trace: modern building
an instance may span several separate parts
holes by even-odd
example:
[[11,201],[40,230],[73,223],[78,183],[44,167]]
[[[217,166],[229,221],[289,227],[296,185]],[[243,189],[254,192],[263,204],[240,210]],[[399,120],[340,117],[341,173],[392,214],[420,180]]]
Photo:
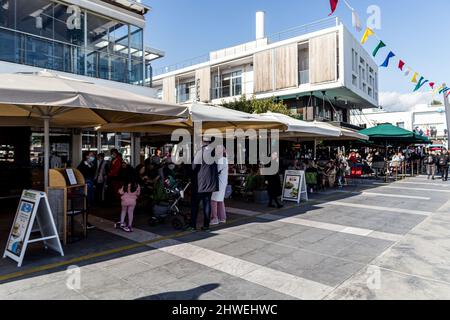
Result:
[[353,125],[365,128],[373,127],[380,124],[389,123],[394,125],[411,131],[415,130],[417,132],[428,136],[436,144],[448,146],[447,131],[447,123],[445,109],[443,105],[432,105],[420,104],[408,111],[398,112],[391,112],[380,109],[369,109],[365,110],[360,114],[352,116],[351,121]]
[[[146,15],[151,9],[137,1],[130,0],[0,0],[0,73],[35,72],[45,69],[62,76],[73,78],[152,97],[156,97],[156,91],[144,80],[151,76],[151,62],[165,54],[161,51],[147,47],[144,42],[146,19]],[[0,132],[0,196],[13,190],[23,188],[23,181],[31,179],[32,183],[39,184],[43,176],[43,128],[2,126]],[[114,147],[120,149],[124,154],[125,159],[134,164],[138,162],[139,137],[131,134],[99,133],[93,129],[87,130],[64,128],[52,128],[50,138],[52,160],[55,165],[78,165],[82,157],[82,150],[106,151]]]
[[264,12],[258,12],[256,16],[256,40],[233,47],[210,52],[207,56],[180,64],[155,70],[153,81],[153,87],[158,90],[158,96],[167,102],[190,103],[194,100],[214,104],[237,99],[242,95],[259,98],[273,98],[281,100],[295,113],[307,121],[318,120],[349,124],[351,111],[378,107],[378,67],[371,57],[354,37],[337,18],[330,18],[288,30],[272,36],[265,36]]

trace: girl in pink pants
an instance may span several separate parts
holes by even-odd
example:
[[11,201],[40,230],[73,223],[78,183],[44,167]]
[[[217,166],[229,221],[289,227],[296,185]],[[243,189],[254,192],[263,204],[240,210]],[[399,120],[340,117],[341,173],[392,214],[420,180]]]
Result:
[[[124,186],[118,191],[121,197],[121,206],[122,204],[121,218],[120,222],[116,223],[115,227],[121,229],[126,232],[133,232],[132,225],[133,224],[134,212],[137,202],[141,190],[139,184],[135,181],[129,181],[125,182]],[[128,224],[125,223],[125,218],[128,213]]]

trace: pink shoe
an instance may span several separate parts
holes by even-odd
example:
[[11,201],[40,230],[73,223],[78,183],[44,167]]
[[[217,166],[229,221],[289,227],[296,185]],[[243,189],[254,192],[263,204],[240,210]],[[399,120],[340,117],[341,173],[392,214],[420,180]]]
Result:
[[132,227],[126,226],[122,228],[122,230],[128,233],[132,233],[133,231]]
[[213,219],[212,221],[211,219],[210,225],[216,226],[214,225],[219,225],[219,223],[218,219]]

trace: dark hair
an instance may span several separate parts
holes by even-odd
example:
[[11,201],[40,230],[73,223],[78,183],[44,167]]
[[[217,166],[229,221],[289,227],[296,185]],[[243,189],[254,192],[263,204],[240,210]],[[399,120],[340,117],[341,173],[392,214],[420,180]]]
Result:
[[133,193],[137,191],[138,185],[137,179],[135,175],[133,174],[132,174],[124,179],[123,191],[126,193]]
[[96,156],[103,158],[105,157],[105,154],[104,153],[100,153]]
[[119,154],[119,151],[118,150],[114,148],[115,149],[111,149],[110,153],[113,154],[114,153]]

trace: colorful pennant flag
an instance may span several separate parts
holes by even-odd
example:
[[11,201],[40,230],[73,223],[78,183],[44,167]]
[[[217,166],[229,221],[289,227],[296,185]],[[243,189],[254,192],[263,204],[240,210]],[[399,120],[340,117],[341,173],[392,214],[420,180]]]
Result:
[[389,65],[389,63],[390,59],[396,56],[391,50],[385,60],[381,66],[382,67],[388,67]]
[[442,84],[441,86],[440,86],[433,91],[434,96],[436,93],[441,91],[444,87]]
[[331,14],[330,12],[329,16],[333,15],[338,5],[338,1],[340,0],[330,0]]
[[408,76],[412,70],[411,68],[407,67],[407,68],[405,72],[405,76]]
[[386,45],[383,41],[380,40],[379,44],[377,46],[374,50],[372,55],[374,56],[372,57],[376,57],[376,54],[377,56],[379,50],[387,46]]
[[402,72],[403,70],[404,65],[405,67],[405,62],[402,60],[400,60],[399,63],[398,67]]
[[365,44],[370,36],[374,35],[375,34],[373,30],[367,27],[365,32],[361,40],[361,44]]
[[432,89],[434,89],[435,83],[434,82],[430,82],[429,84]]
[[358,31],[356,32],[361,32],[362,30],[362,25],[361,20],[357,12],[353,9],[352,10],[352,23],[353,27]]
[[419,82],[417,81],[418,73],[416,72],[415,71],[411,80],[411,82],[415,83]]
[[428,82],[430,81],[428,80],[424,80],[426,79],[422,76],[419,81],[414,90],[414,92],[418,91],[422,86]]
[[444,93],[450,90],[450,88],[446,87],[445,88],[444,87],[439,91],[439,95],[440,94]]

